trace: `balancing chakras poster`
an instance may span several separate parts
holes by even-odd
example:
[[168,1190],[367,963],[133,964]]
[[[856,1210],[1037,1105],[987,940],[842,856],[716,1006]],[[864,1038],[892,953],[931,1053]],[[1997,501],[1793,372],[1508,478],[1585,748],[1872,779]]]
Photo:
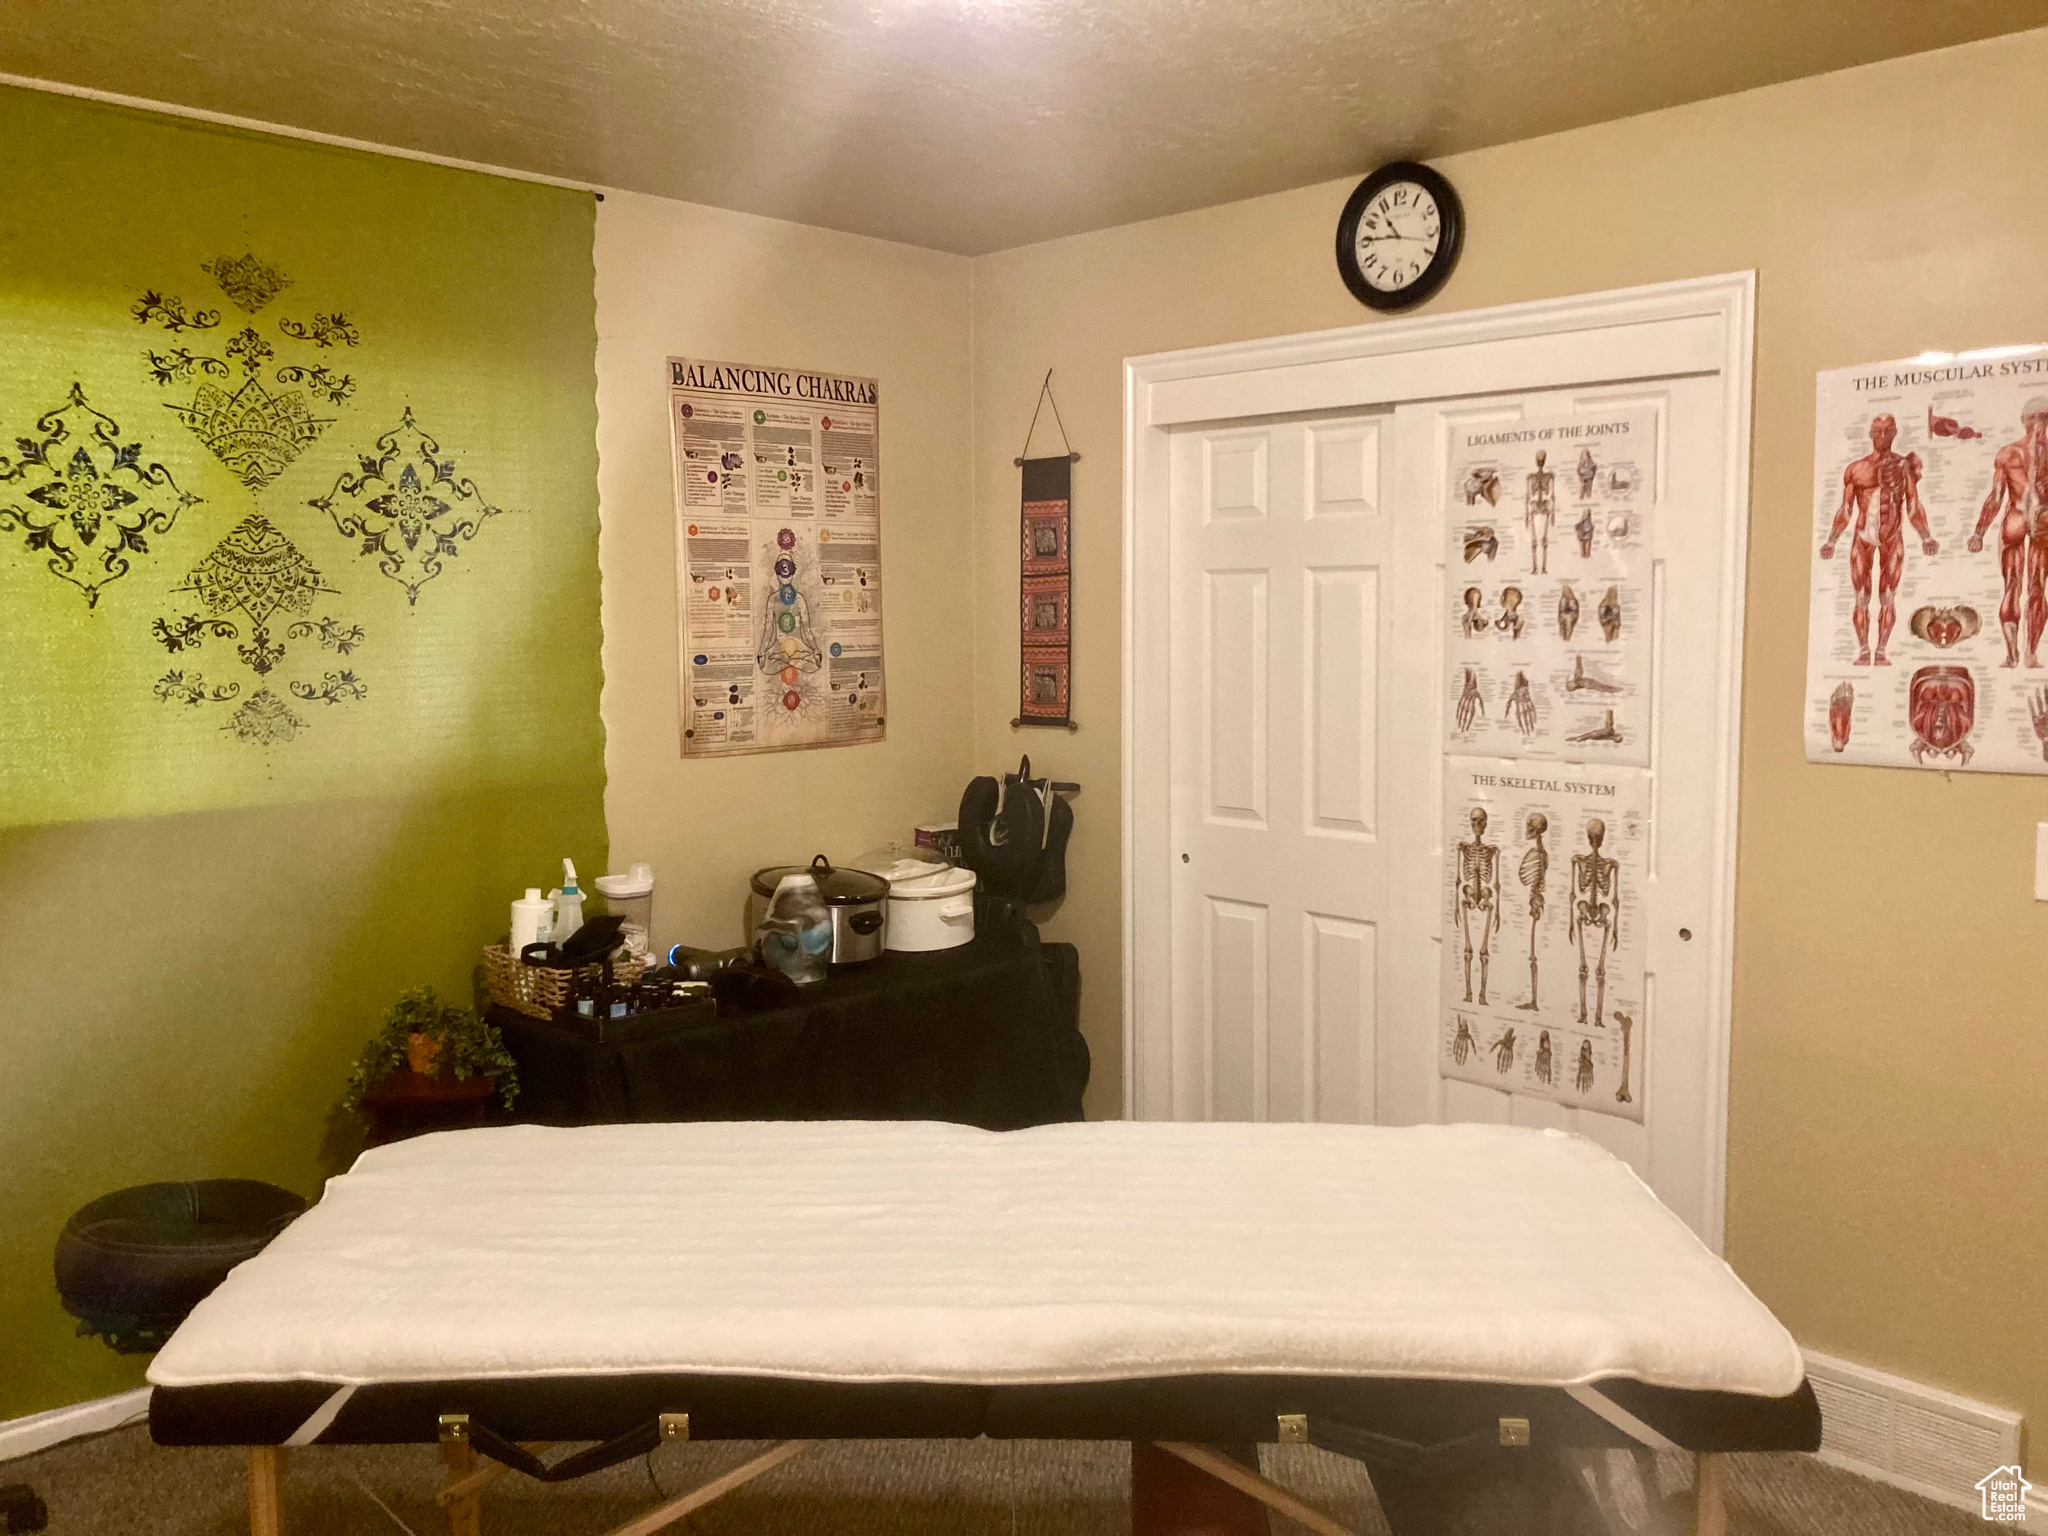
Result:
[[1447,752],[1648,765],[1649,632],[1656,409],[1632,405],[1578,414],[1454,425],[1448,471],[1444,702],[1445,744]]
[[1641,1122],[1644,1107],[1645,1001],[1642,907],[1648,866],[1649,776],[1640,770],[1452,758],[1446,761],[1444,788],[1446,827],[1439,1060],[1441,1075]]
[[2048,623],[2048,347],[2034,346],[1859,366],[1818,374],[1805,727],[1810,761],[2048,774],[2048,669],[2042,654]]
[[879,402],[876,380],[800,370],[670,358],[669,406],[675,456],[683,757],[707,757],[880,741],[886,732],[880,549]]

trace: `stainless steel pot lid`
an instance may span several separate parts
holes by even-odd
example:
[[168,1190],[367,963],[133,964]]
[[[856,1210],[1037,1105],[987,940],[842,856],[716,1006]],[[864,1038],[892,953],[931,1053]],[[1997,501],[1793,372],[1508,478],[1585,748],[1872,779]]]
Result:
[[806,874],[814,876],[823,900],[829,905],[850,905],[878,901],[887,895],[890,883],[882,877],[859,870],[836,868],[821,853],[808,865],[774,866],[757,871],[752,878],[752,890],[763,897],[771,897],[784,876]]

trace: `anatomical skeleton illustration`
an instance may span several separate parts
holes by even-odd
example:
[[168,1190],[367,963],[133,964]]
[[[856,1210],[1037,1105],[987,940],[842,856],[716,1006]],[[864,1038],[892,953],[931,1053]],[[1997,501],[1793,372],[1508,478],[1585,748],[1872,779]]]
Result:
[[1535,456],[1535,468],[1524,479],[1524,520],[1531,540],[1531,574],[1541,574],[1547,571],[1547,552],[1550,533],[1555,520],[1554,491],[1554,474],[1545,467],[1548,454],[1539,448]]
[[1966,547],[1972,553],[1981,552],[1987,527],[2000,516],[2000,562],[2002,593],[1999,615],[2006,651],[2003,666],[2019,666],[2022,627],[2025,634],[2025,665],[2040,667],[2039,647],[2044,628],[2048,628],[2048,397],[2032,397],[2021,408],[2021,437],[1999,449],[1994,461],[1992,483]]
[[[1925,465],[1917,452],[1903,455],[1891,451],[1898,433],[1896,418],[1881,412],[1869,424],[1870,453],[1851,462],[1843,472],[1841,499],[1819,556],[1832,560],[1843,531],[1851,529],[1850,572],[1854,601],[1851,621],[1857,644],[1856,666],[1889,665],[1886,651],[1895,619],[1895,596],[1903,576],[1905,560],[1903,522],[1910,521],[1928,558],[1938,554],[1938,542],[1932,537],[1918,488]],[[1870,604],[1874,578],[1879,602],[1877,642],[1874,657],[1870,645]]]
[[1621,686],[1586,670],[1583,656],[1575,656],[1572,676],[1564,684],[1568,692],[1589,691],[1606,694],[1616,694],[1623,691]]
[[1457,843],[1458,900],[1466,1002],[1475,1001],[1472,984],[1472,963],[1475,953],[1474,934],[1479,965],[1479,983],[1476,1001],[1482,1006],[1487,1003],[1491,937],[1500,927],[1502,898],[1501,862],[1499,846],[1484,841],[1489,819],[1484,809],[1476,807],[1470,812],[1471,839]]
[[1600,600],[1597,610],[1597,616],[1604,639],[1611,643],[1620,636],[1623,618],[1617,585],[1610,585]]
[[1592,553],[1596,527],[1593,509],[1589,506],[1584,511],[1573,527],[1578,541],[1582,557],[1590,558]]
[[1494,622],[1495,628],[1507,633],[1511,639],[1520,640],[1525,622],[1522,613],[1523,593],[1519,587],[1510,585],[1504,588],[1501,595],[1501,614]]
[[1478,586],[1465,588],[1462,597],[1463,607],[1460,619],[1461,630],[1467,639],[1484,634],[1488,626],[1488,621],[1483,613],[1483,592]]
[[1475,673],[1471,668],[1465,668],[1463,674],[1463,681],[1460,694],[1456,704],[1455,715],[1459,732],[1463,733],[1471,730],[1477,719],[1485,717],[1485,707]]
[[1567,584],[1561,589],[1557,609],[1558,628],[1561,640],[1570,641],[1580,614],[1579,601],[1572,587]]
[[1597,817],[1586,822],[1587,850],[1571,859],[1571,906],[1567,936],[1579,946],[1578,1023],[1587,1024],[1586,985],[1590,971],[1596,984],[1591,1024],[1601,1028],[1605,1006],[1608,955],[1617,947],[1622,894],[1618,861],[1602,852],[1606,831],[1605,823]]
[[1536,708],[1526,674],[1517,670],[1505,707],[1507,717],[1524,737],[1534,735],[1538,720]]
[[1580,743],[1609,742],[1619,744],[1624,738],[1615,721],[1613,709],[1607,709],[1601,722],[1566,738],[1569,743]]
[[1463,557],[1466,563],[1470,563],[1483,553],[1490,562],[1498,555],[1499,539],[1496,529],[1490,524],[1475,524],[1466,531],[1463,542]]
[[1595,1071],[1592,1042],[1586,1040],[1581,1040],[1576,1069],[1576,1089],[1582,1095],[1590,1093],[1595,1085]]
[[[1529,956],[1530,990],[1528,1000],[1518,1006],[1529,1012],[1539,1008],[1538,993],[1539,970],[1538,947],[1538,931],[1544,914],[1549,856],[1544,840],[1548,829],[1548,819],[1541,811],[1532,811],[1527,817],[1524,826],[1525,839],[1529,844],[1519,865],[1518,877],[1527,894],[1526,898],[1529,924]],[[1542,1056],[1547,1059],[1549,1038],[1547,1030],[1543,1036]]]
[[1575,473],[1579,483],[1579,497],[1582,501],[1591,499],[1598,472],[1596,462],[1589,447],[1581,447]]
[[1490,467],[1475,466],[1466,476],[1461,487],[1466,505],[1473,506],[1482,498],[1491,506],[1497,505],[1500,491],[1500,480],[1498,471]]
[[[1446,763],[1442,799],[1445,815],[1438,1064],[1446,1077],[1630,1119],[1642,1119],[1642,1085],[1635,1077],[1645,984],[1633,926],[1647,880],[1649,779],[1644,769],[1455,757]],[[1525,966],[1527,981],[1508,984],[1493,967],[1494,949],[1512,927],[1518,972]]]

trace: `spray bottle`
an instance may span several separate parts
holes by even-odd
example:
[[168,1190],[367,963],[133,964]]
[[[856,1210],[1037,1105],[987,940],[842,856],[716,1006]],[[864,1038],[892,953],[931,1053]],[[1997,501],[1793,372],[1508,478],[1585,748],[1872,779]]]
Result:
[[553,909],[552,938],[557,945],[567,942],[583,924],[583,895],[578,885],[575,868],[571,859],[564,857],[565,886],[548,893]]

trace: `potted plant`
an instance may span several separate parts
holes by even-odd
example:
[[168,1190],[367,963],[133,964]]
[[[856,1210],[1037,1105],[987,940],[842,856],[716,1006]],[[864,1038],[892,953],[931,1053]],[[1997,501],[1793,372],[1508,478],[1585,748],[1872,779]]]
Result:
[[342,1108],[359,1114],[365,1092],[404,1067],[424,1076],[446,1075],[460,1081],[479,1073],[493,1079],[504,1108],[511,1108],[519,1090],[515,1062],[505,1049],[498,1029],[469,1009],[446,1005],[431,986],[408,991],[392,1006],[380,1031],[366,1045],[350,1072]]

